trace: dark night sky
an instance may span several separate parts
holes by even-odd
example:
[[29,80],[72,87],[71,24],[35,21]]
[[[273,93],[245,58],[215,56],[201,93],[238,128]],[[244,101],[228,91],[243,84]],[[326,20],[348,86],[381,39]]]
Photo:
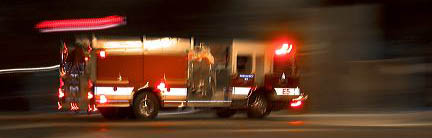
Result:
[[[423,36],[432,32],[429,26],[432,22],[429,16],[432,12],[428,6],[432,3],[424,0],[407,1],[395,0],[320,0],[250,0],[246,1],[235,0],[187,1],[165,0],[76,0],[72,1],[58,0],[45,0],[41,1],[26,0],[20,1],[0,2],[0,50],[4,52],[0,56],[0,68],[21,67],[45,65],[51,65],[56,63],[58,58],[58,43],[61,38],[71,33],[62,33],[42,34],[37,32],[33,27],[37,22],[44,20],[78,18],[101,17],[112,15],[127,16],[127,25],[106,31],[97,31],[97,33],[109,33],[137,35],[192,36],[238,37],[249,36],[265,36],[270,33],[265,27],[270,24],[283,24],[287,22],[294,21],[298,18],[296,10],[300,8],[325,7],[359,4],[369,4],[374,3],[383,5],[383,11],[382,28],[389,39],[406,39],[399,36]],[[249,29],[253,26],[257,29]]]

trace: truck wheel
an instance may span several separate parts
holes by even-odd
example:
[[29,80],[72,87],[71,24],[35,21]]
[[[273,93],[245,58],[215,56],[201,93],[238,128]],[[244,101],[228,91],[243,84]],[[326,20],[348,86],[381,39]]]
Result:
[[125,112],[124,108],[108,107],[101,107],[99,108],[98,109],[100,113],[101,113],[104,118],[112,120],[122,119],[126,117],[127,117],[127,113]]
[[136,118],[139,119],[152,119],[156,117],[158,113],[159,109],[159,103],[157,98],[152,94],[148,92],[144,92],[136,96],[135,100],[134,98],[133,111],[134,113]]
[[271,111],[269,104],[269,102],[267,98],[262,94],[253,94],[249,99],[248,103],[247,116],[250,118],[262,118],[268,115]]
[[216,112],[217,117],[222,118],[228,118],[233,116],[237,111],[232,109],[218,109]]

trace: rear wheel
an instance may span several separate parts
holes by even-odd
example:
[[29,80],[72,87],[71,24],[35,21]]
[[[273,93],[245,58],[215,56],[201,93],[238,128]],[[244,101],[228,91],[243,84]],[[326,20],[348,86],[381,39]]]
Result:
[[247,114],[249,118],[263,118],[268,115],[271,111],[269,101],[263,94],[253,94],[249,99],[248,103],[248,107]]
[[237,111],[233,109],[229,109],[223,108],[225,109],[218,109],[216,112],[217,117],[222,118],[228,118],[233,116]]
[[98,108],[98,109],[100,113],[101,113],[104,118],[114,120],[118,119],[122,119],[126,118],[128,114],[127,115],[127,111],[126,108],[110,107],[102,107]]
[[158,100],[154,94],[147,92],[143,92],[145,93],[138,94],[134,100],[133,108],[133,112],[136,118],[139,119],[152,119],[156,117],[158,113],[159,109],[159,104]]

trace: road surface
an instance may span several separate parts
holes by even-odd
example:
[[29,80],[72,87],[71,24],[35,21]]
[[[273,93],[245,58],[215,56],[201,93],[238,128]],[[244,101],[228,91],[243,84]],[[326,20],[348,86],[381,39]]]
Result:
[[261,120],[247,119],[244,115],[240,114],[230,119],[219,119],[208,113],[173,115],[161,115],[155,120],[150,121],[124,120],[111,121],[103,119],[100,115],[78,115],[63,113],[21,114],[13,113],[4,113],[0,115],[0,137],[33,137],[31,138],[46,137],[50,138],[57,137],[66,138],[71,137],[90,138],[133,137],[173,137],[177,138],[188,137],[194,138],[203,137],[213,137],[217,138],[226,137],[327,137],[339,137],[343,138],[360,137],[393,137],[432,138],[432,112],[428,111],[421,111],[419,112],[385,113],[335,114],[312,114],[292,115],[280,113],[271,114],[268,118]]

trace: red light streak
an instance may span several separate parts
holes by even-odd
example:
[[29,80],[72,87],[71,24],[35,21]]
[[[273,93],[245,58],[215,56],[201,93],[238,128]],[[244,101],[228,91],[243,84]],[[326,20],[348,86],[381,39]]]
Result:
[[60,87],[64,86],[64,83],[62,78],[60,78]]
[[101,18],[95,18],[77,19],[61,20],[57,20],[43,21],[37,24],[36,24],[35,28],[41,29],[44,28],[53,28],[70,27],[74,27],[93,26],[97,26],[115,24],[119,24],[124,22],[125,18],[120,16],[114,16],[109,16]]
[[125,24],[125,19],[124,17],[113,15],[115,16],[109,16],[101,18],[90,18],[78,19],[58,20],[51,20],[39,22],[39,23],[35,25],[35,28],[40,29],[41,32],[49,32],[70,31],[91,30],[97,30],[110,28],[124,24]]
[[88,88],[92,88],[93,86],[93,82],[90,80],[88,80]]
[[290,121],[292,122],[287,122],[291,125],[297,126],[304,125],[304,122],[302,121]]

